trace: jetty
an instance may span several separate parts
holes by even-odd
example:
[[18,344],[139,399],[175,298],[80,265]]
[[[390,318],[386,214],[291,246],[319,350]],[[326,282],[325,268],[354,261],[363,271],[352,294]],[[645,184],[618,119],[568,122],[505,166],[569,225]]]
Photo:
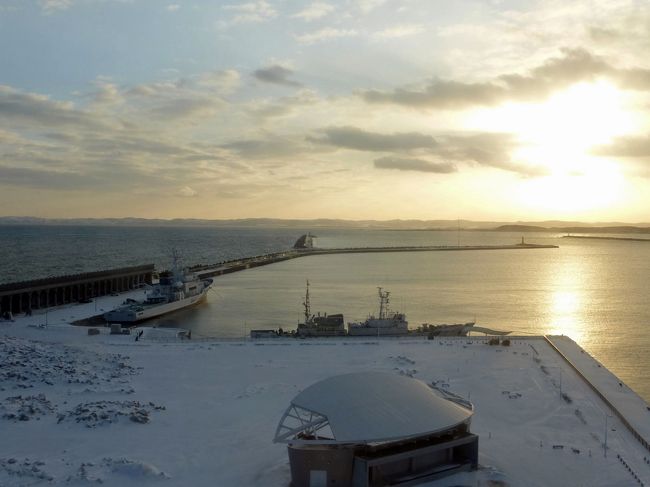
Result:
[[643,242],[650,242],[650,238],[626,237],[602,236],[573,235],[565,235],[561,238],[578,239],[584,239],[607,240],[630,241]]
[[462,246],[458,245],[426,246],[394,246],[372,247],[322,248],[314,247],[313,242],[314,235],[309,234],[301,236],[296,242],[293,249],[282,252],[271,253],[209,265],[200,265],[194,266],[190,269],[195,272],[202,278],[218,276],[247,269],[271,264],[296,258],[320,255],[374,253],[414,252],[455,251],[520,250],[547,249],[560,248],[556,245],[526,243],[523,238],[520,243],[509,245],[472,245]]
[[[155,273],[153,264],[40,279],[0,285],[0,312],[4,317],[22,313],[31,314],[32,310],[43,309],[79,302],[89,302],[99,297],[143,287],[151,284]],[[248,257],[211,264],[193,265],[189,269],[201,278],[214,277],[297,258],[321,255],[369,253],[455,251],[524,250],[559,248],[557,245],[545,245],[525,243],[523,237],[521,242],[513,245],[426,246],[351,247],[347,248],[316,248],[313,241],[315,236],[308,233],[299,238],[293,248],[283,251]]]

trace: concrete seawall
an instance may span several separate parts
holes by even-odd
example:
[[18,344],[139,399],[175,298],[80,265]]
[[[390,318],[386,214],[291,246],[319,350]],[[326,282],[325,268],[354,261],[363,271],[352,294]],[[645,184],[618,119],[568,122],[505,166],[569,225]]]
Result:
[[650,451],[650,409],[646,402],[632,390],[621,382],[613,373],[599,363],[570,338],[563,336],[544,336],[545,340],[595,393],[620,420],[632,434],[643,446],[646,450]]
[[549,249],[560,248],[556,245],[547,245],[529,244],[506,245],[457,246],[423,246],[373,247],[343,248],[334,248],[326,249],[320,248],[293,250],[257,256],[211,265],[194,266],[192,270],[198,273],[200,277],[212,277],[261,266],[267,265],[300,257],[319,255],[344,254],[373,253],[416,252],[449,251],[476,251],[499,250],[520,250]]

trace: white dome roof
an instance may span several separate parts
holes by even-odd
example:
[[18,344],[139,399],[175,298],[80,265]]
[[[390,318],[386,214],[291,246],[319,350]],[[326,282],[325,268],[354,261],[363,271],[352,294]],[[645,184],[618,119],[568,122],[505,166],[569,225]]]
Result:
[[346,374],[327,378],[305,389],[292,400],[290,408],[295,407],[310,411],[326,418],[336,443],[364,443],[394,440],[420,436],[441,432],[468,421],[474,412],[451,401],[441,397],[423,381],[409,377],[387,372],[364,372]]

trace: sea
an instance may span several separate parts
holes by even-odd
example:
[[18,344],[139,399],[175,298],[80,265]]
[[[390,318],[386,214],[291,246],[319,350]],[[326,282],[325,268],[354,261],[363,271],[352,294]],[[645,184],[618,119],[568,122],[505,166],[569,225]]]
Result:
[[[553,249],[380,253],[307,256],[214,278],[214,285],[204,304],[153,320],[151,325],[190,328],[194,336],[239,337],[248,335],[252,329],[294,329],[303,317],[305,286],[309,279],[312,313],[343,313],[346,322],[361,321],[378,310],[377,287],[390,292],[390,308],[405,313],[412,329],[424,323],[434,324],[475,322],[479,325],[520,335],[561,334],[570,336],[644,398],[650,401],[650,241],[567,238],[563,233],[527,233],[522,235],[527,243],[559,245]],[[15,225],[0,227],[0,283],[152,263],[159,269],[170,268],[171,250],[178,249],[186,265],[214,263],[289,249],[300,235],[309,231],[316,235],[315,245],[321,248],[443,245],[454,246],[514,244],[521,241],[521,233],[478,231],[419,231],[321,228],[175,227]]]

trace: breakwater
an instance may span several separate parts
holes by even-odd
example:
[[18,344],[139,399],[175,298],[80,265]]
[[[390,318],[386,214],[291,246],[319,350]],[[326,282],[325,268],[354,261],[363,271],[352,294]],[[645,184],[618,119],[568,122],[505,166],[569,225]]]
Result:
[[[0,285],[0,311],[4,314],[9,313],[16,314],[25,313],[30,314],[32,310],[49,308],[70,303],[88,301],[100,296],[125,291],[151,283],[154,272],[154,265],[147,265],[41,279]],[[254,256],[211,264],[194,265],[189,269],[202,278],[213,277],[280,262],[296,258],[320,255],[370,253],[413,252],[454,251],[523,250],[559,248],[555,245],[544,245],[522,243],[512,245],[442,246],[353,247],[349,248],[302,248]]]
[[297,258],[319,255],[373,253],[410,252],[455,251],[519,250],[560,248],[556,245],[545,245],[521,243],[513,245],[488,245],[466,246],[410,246],[376,247],[332,248],[328,249],[318,248],[297,249],[245,258],[211,265],[194,266],[190,269],[203,278],[217,276]]
[[650,238],[623,237],[601,236],[588,236],[580,235],[582,236],[574,235],[566,235],[561,238],[580,239],[608,240],[631,241],[650,242]]

